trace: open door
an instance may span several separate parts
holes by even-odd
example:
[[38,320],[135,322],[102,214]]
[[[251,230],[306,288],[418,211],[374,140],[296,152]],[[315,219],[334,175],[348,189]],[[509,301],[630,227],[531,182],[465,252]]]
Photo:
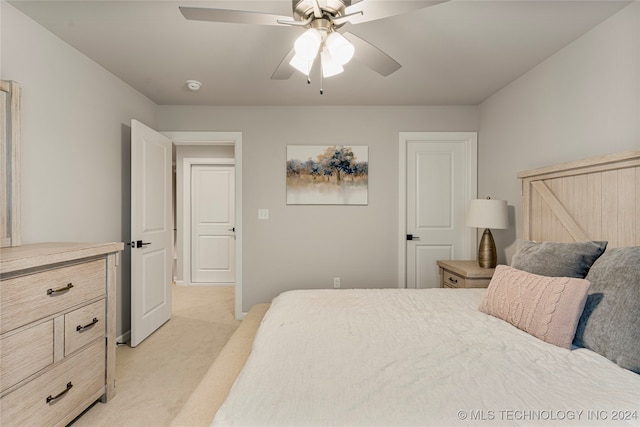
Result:
[[131,336],[130,346],[135,347],[163,324],[170,319],[171,312],[172,254],[173,224],[171,204],[172,196],[172,143],[170,139],[139,122],[132,119],[131,156]]

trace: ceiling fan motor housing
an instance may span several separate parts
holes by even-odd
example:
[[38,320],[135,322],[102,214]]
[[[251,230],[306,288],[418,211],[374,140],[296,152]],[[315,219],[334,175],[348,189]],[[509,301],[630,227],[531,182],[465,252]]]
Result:
[[309,24],[309,28],[313,28],[320,31],[321,34],[324,40],[329,32],[331,31],[332,26],[332,22],[326,19],[315,19]]
[[[351,5],[352,0],[318,0],[320,4],[320,7],[323,13],[327,13],[334,17],[345,15],[345,8]],[[299,20],[304,20],[313,14],[314,2],[316,0],[292,0],[293,12],[294,19]]]

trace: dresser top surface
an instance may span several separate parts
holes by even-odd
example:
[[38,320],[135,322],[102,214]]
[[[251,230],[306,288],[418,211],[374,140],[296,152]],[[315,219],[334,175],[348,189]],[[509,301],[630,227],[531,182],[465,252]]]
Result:
[[16,271],[53,264],[71,261],[79,259],[103,255],[116,252],[123,250],[124,246],[123,242],[100,243],[60,242],[46,243],[28,244],[16,247],[4,248],[0,249],[0,274],[10,273]]
[[495,270],[494,268],[481,268],[476,260],[438,260],[437,265],[447,270],[468,278],[490,278],[493,274]]

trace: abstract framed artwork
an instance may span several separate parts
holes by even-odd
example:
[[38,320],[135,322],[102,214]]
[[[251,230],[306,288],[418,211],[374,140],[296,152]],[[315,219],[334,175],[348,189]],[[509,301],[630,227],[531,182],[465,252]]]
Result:
[[287,145],[286,175],[286,196],[288,205],[368,205],[368,146],[344,145]]

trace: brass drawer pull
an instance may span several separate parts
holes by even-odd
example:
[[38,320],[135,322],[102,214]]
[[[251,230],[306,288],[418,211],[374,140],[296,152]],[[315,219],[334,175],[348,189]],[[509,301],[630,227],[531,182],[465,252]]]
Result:
[[73,286],[71,282],[64,287],[57,289],[48,289],[47,291],[47,295],[51,296],[52,295],[68,291],[69,290],[74,287]]
[[456,279],[451,278],[453,277],[449,277],[448,280],[453,283],[456,284],[457,284],[458,280]]
[[88,324],[83,326],[82,325],[78,325],[76,328],[77,332],[81,332],[95,325],[99,321],[98,318],[94,317],[92,321]]
[[70,382],[66,384],[66,389],[58,394],[59,395],[53,396],[49,395],[46,399],[46,403],[50,403],[50,402],[58,399],[65,395],[73,386],[74,385]]

